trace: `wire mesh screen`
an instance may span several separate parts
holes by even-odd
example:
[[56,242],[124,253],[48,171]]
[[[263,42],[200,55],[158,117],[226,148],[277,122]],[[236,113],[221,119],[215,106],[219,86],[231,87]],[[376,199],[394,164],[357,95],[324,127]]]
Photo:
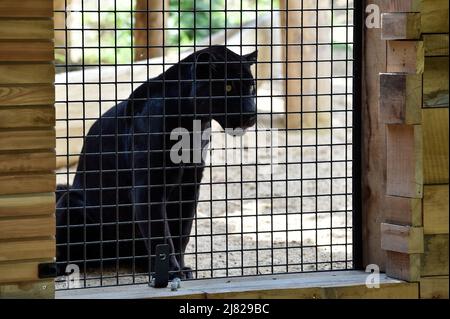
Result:
[[168,278],[190,279],[350,269],[354,268],[353,243],[353,161],[354,39],[354,0],[166,0],[162,1],[130,0],[55,0],[56,113],[57,117],[57,263],[60,270],[56,289],[147,283],[158,267],[155,252],[158,245],[168,245]]

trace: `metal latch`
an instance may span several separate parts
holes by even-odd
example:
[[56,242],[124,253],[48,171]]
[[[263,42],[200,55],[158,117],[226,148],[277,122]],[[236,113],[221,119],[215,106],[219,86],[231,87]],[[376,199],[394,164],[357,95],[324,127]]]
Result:
[[55,262],[50,262],[52,263],[42,263],[38,264],[38,276],[40,279],[49,278],[56,278],[57,276],[57,266]]
[[160,244],[156,245],[155,252],[155,273],[154,277],[150,281],[151,285],[156,288],[164,288],[168,286],[169,276],[169,256],[170,252],[168,244]]

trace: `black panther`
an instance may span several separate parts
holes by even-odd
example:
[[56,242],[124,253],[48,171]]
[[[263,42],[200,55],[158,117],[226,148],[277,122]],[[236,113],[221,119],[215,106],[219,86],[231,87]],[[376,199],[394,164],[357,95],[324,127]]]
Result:
[[[222,46],[211,46],[188,56],[157,77],[147,81],[134,90],[128,98],[107,111],[93,124],[85,138],[73,183],[68,189],[58,185],[56,211],[57,228],[56,233],[58,273],[63,274],[66,263],[74,263],[83,269],[102,266],[130,265],[144,271],[154,267],[154,255],[156,244],[167,243],[170,248],[169,264],[171,277],[190,278],[193,271],[184,264],[184,254],[189,238],[196,211],[200,183],[204,167],[204,161],[197,163],[188,162],[174,163],[170,157],[170,150],[177,141],[170,138],[170,132],[176,128],[184,128],[192,137],[194,128],[193,119],[199,123],[202,131],[210,128],[211,120],[216,120],[224,129],[249,128],[256,123],[255,82],[249,67],[256,62],[256,52],[241,56]],[[207,141],[202,143],[202,148],[208,145]]]

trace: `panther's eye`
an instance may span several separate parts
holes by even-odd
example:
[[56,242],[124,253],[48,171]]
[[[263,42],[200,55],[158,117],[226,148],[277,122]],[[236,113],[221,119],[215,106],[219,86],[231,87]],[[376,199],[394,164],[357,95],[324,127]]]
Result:
[[232,85],[228,84],[226,86],[226,90],[228,93],[232,91]]

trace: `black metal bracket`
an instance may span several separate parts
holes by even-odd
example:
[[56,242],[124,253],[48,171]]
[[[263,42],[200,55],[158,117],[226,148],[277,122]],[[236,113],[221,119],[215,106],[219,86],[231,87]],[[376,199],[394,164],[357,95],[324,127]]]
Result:
[[168,286],[169,276],[169,256],[170,252],[168,244],[158,244],[155,249],[155,274],[154,278],[153,287],[158,288],[164,288]]
[[57,266],[55,262],[50,262],[52,263],[42,263],[38,264],[38,276],[40,279],[51,278],[56,278],[57,276]]

